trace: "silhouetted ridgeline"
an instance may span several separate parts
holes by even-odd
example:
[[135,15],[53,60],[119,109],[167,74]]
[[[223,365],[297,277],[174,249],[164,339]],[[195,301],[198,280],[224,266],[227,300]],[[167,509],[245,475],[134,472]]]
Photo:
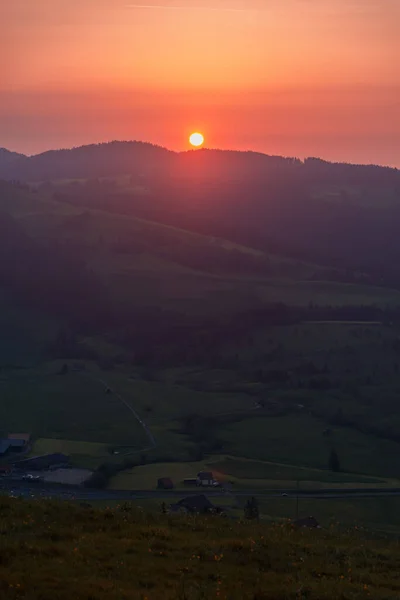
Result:
[[49,179],[62,179],[96,177],[100,177],[133,173],[146,175],[151,174],[157,170],[168,167],[173,153],[163,148],[146,143],[138,142],[113,142],[105,144],[97,144],[70,149],[54,150],[30,157],[20,156],[18,160],[5,160],[0,158],[0,178],[27,181],[41,181]]
[[264,178],[273,173],[285,175],[301,172],[305,178],[310,178],[314,181],[379,184],[390,181],[399,181],[398,170],[377,166],[352,165],[339,163],[331,163],[318,159],[310,158],[303,162],[298,159],[273,156],[252,152],[210,150],[206,149],[181,153],[173,152],[159,146],[141,142],[115,142],[96,144],[71,149],[53,150],[29,157],[0,149],[0,177],[6,179],[16,179],[28,181],[41,181],[49,179],[59,179],[101,177],[129,174],[148,175],[159,175],[164,172],[173,177],[206,178],[216,179]]

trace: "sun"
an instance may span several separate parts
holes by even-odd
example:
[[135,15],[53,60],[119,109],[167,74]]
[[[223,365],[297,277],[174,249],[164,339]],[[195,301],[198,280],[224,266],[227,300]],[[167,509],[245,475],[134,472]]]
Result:
[[205,140],[204,141],[204,136],[200,133],[198,132],[194,132],[196,133],[192,133],[189,138],[190,144],[195,147],[199,147],[203,145]]

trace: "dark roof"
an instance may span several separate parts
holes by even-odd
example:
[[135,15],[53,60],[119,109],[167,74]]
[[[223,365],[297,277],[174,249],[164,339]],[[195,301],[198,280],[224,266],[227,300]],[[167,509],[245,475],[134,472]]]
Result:
[[8,435],[8,439],[12,439],[17,440],[15,439],[22,440],[26,443],[27,443],[30,441],[31,435],[30,433],[11,433],[9,434]]
[[4,454],[9,450],[10,446],[11,445],[9,440],[0,440],[0,455]]
[[7,441],[9,442],[11,447],[24,447],[26,444],[25,440],[21,439],[9,438]]
[[179,501],[176,505],[186,508],[191,511],[196,512],[201,512],[215,508],[214,506],[205,495],[201,494],[202,495],[190,496],[185,498]]
[[203,471],[199,472],[198,475],[197,475],[199,479],[213,479],[213,474],[212,472],[208,472]]

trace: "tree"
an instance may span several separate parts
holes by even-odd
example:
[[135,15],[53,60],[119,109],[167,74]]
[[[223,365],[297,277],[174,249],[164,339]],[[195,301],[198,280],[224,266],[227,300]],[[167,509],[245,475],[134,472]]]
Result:
[[247,500],[244,509],[244,514],[245,518],[253,520],[255,519],[259,520],[259,507],[257,499],[255,497],[251,497],[251,498]]
[[332,449],[332,450],[329,457],[328,465],[330,470],[334,472],[339,472],[340,470],[340,463],[338,455],[335,449]]

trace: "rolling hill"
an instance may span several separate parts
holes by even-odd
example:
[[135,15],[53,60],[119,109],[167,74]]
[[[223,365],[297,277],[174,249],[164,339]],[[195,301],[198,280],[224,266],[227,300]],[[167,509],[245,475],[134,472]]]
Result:
[[303,161],[248,152],[203,150],[179,153],[141,142],[113,142],[66,150],[52,151],[30,157],[17,157],[6,152],[0,164],[0,177],[30,182],[48,199],[54,198],[77,207],[138,218],[213,237],[225,239],[234,244],[292,260],[319,265],[332,272],[324,277],[344,281],[343,270],[347,272],[347,281],[351,282],[353,272],[363,273],[365,282],[391,287],[400,285],[400,277],[397,267],[400,250],[397,232],[400,215],[400,174],[399,170],[371,165],[336,164],[313,158]]
[[[287,463],[289,469],[325,469],[332,444],[336,449],[347,477],[396,477],[400,427],[396,415],[400,294],[396,257],[399,250],[394,234],[396,227],[396,171],[317,164],[242,153],[201,152],[178,155],[151,146],[134,145],[138,170],[123,175],[131,156],[132,146],[114,144],[79,150],[100,157],[97,167],[110,163],[110,176],[97,177],[76,149],[50,155],[53,179],[31,183],[0,182],[0,273],[2,338],[0,356],[3,392],[16,409],[4,412],[4,427],[16,427],[22,409],[27,427],[36,399],[49,414],[41,420],[31,420],[40,439],[116,444],[128,441],[130,425],[119,412],[108,419],[112,404],[100,387],[84,378],[96,377],[106,381],[140,412],[154,431],[159,445],[145,456],[147,461],[199,461],[224,449],[232,456]],[[367,206],[330,195],[321,180],[328,176],[360,191],[369,186],[371,194],[391,188],[391,202],[379,207],[370,194]],[[85,366],[83,386],[78,376],[68,374],[77,360]],[[287,444],[298,426],[314,434]],[[313,168],[312,193],[303,173]],[[187,165],[173,175],[171,163]],[[82,464],[93,464],[94,458],[81,456]],[[76,403],[68,402],[67,389],[72,390]],[[97,401],[99,409],[90,424],[90,416]],[[60,425],[56,411],[69,417]],[[169,167],[162,173],[157,165],[159,160]],[[81,418],[77,417],[80,401],[85,403]],[[334,431],[328,440],[322,435],[326,429]],[[140,159],[149,169],[140,172]],[[255,434],[260,444],[251,444]],[[280,440],[286,440],[283,454]]]
[[392,181],[398,184],[400,175],[397,169],[373,165],[355,165],[329,162],[314,158],[309,158],[304,161],[290,157],[272,156],[254,152],[233,151],[206,149],[179,153],[148,143],[137,141],[116,141],[108,143],[95,144],[69,149],[53,150],[29,157],[0,148],[0,178],[33,181],[98,177],[106,177],[129,174],[159,176],[164,174],[177,178],[198,178],[236,180],[242,178],[268,178],[273,174],[292,174],[299,173],[318,182],[325,181],[353,184]]
[[[141,142],[113,142],[65,150],[51,151],[31,157],[16,156],[3,151],[0,167],[0,177],[34,183],[36,188],[49,199],[54,198],[73,205],[142,219],[227,240],[234,244],[308,263],[317,264],[332,270],[347,270],[349,278],[356,271],[365,275],[365,282],[391,287],[400,285],[400,276],[396,267],[400,252],[397,229],[400,218],[400,172],[395,169],[370,165],[335,164],[310,157],[304,161],[249,152],[203,150],[179,153]],[[343,274],[336,274],[337,278],[343,282]]]
[[4,148],[0,148],[0,178],[4,177],[5,179],[12,178],[12,173],[15,165],[21,161],[20,164],[21,165],[24,158],[27,158],[23,155],[18,153],[12,152]]
[[0,163],[0,178],[24,181],[38,181],[58,179],[69,179],[120,175],[130,173],[147,175],[161,169],[163,165],[168,166],[174,154],[164,148],[141,142],[112,142],[107,144],[95,144],[78,148],[48,151],[41,154],[28,157],[21,155],[17,156],[6,151],[3,159]]

